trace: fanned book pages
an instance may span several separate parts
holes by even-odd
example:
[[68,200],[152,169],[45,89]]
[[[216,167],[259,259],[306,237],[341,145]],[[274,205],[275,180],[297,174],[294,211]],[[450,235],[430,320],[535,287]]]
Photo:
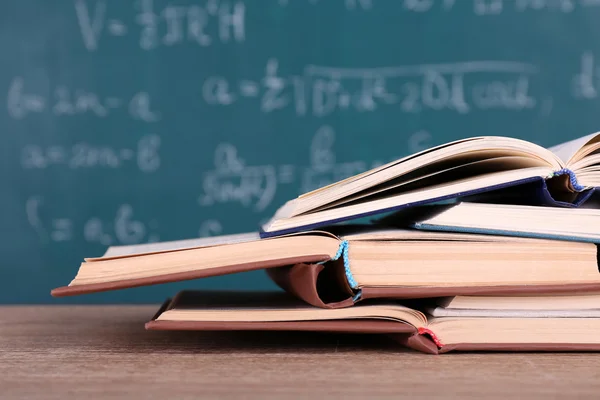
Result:
[[367,225],[343,227],[336,236],[332,232],[315,231],[257,240],[256,234],[238,235],[184,243],[195,247],[182,247],[180,243],[120,247],[109,249],[104,257],[86,259],[69,285],[52,291],[53,296],[73,295],[206,277],[267,268],[269,275],[278,285],[313,305],[324,307],[345,307],[367,298],[412,298],[482,293],[497,294],[543,290],[554,292],[574,290],[600,290],[596,245],[589,243],[569,242],[501,236],[463,234],[395,229],[381,229]]
[[571,206],[581,204],[590,196],[594,188],[600,185],[600,134],[597,133],[547,149],[527,141],[506,137],[478,137],[461,140],[439,146],[401,159],[305,194],[284,204],[261,229],[261,236],[266,237],[315,228],[365,216],[394,211],[407,207],[490,193],[519,185],[540,184],[541,188],[535,191],[538,198],[529,200],[534,203]]
[[522,237],[542,238],[584,242],[600,243],[600,209],[579,208],[573,209],[503,204],[492,204],[463,202],[454,205],[446,206],[425,206],[411,211],[410,215],[396,215],[388,217],[387,221],[412,219],[411,227],[430,231],[467,232],[481,234],[506,235]]
[[[580,301],[577,295],[565,301],[562,297],[554,304],[551,295],[538,302],[540,308],[536,308],[532,302],[524,309],[496,309],[493,302],[487,301],[487,308],[480,308],[476,310],[432,308],[428,303],[406,305],[391,301],[365,303],[352,308],[324,309],[308,305],[284,293],[241,293],[188,291],[181,292],[163,305],[151,321],[146,324],[147,330],[255,330],[312,331],[391,334],[400,343],[421,351],[434,354],[456,350],[517,351],[545,350],[550,351],[600,351],[600,296],[588,296]],[[428,312],[442,313],[442,316],[433,316]]]

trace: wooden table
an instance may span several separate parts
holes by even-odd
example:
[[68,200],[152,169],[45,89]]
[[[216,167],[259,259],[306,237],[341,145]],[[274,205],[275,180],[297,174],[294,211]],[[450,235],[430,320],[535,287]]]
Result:
[[591,399],[600,397],[600,354],[453,354],[431,356],[400,348],[390,340],[379,336],[299,333],[187,332],[151,332],[142,327],[158,306],[0,306],[0,398],[82,399],[115,398],[135,399],[152,397],[172,399],[209,397],[252,398],[309,397],[325,394],[335,397],[367,399],[373,397],[398,398],[398,394],[413,398],[523,398],[561,398],[565,396]]

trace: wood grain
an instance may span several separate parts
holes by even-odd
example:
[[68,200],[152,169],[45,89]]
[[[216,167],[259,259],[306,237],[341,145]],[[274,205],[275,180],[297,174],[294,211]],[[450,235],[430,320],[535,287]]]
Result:
[[143,330],[143,323],[151,317],[159,306],[0,306],[0,398],[41,398],[45,399],[92,398],[166,398],[170,399],[315,397],[323,394],[346,398],[396,398],[400,395],[413,398],[534,398],[547,399],[566,397],[595,398],[600,390],[600,354],[450,354],[438,356],[425,355],[401,348],[384,336],[269,332],[262,333],[226,332],[151,332]]

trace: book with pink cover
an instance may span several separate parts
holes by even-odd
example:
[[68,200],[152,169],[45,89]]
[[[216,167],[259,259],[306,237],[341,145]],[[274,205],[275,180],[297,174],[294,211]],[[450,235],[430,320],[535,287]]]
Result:
[[[406,305],[388,300],[364,303],[350,308],[325,309],[309,305],[286,293],[220,292],[184,291],[179,293],[171,300],[167,300],[153,318],[146,325],[146,330],[218,330],[255,331],[259,330],[340,332],[390,335],[402,345],[430,354],[436,354],[456,351],[600,351],[600,337],[596,334],[600,328],[600,295],[545,296],[515,297],[507,304],[506,297],[487,298],[469,297],[458,299],[463,305],[452,306],[452,298]],[[463,308],[466,302],[473,308]]]
[[255,233],[182,242],[110,248],[103,257],[86,259],[69,285],[52,291],[53,296],[67,296],[193,279],[263,269],[280,287],[313,305],[328,308],[346,307],[360,301],[375,298],[418,298],[467,294],[505,294],[525,292],[562,292],[599,290],[600,282],[596,244],[488,235],[479,235],[378,228],[369,226],[349,226],[338,232],[313,231],[261,240]]

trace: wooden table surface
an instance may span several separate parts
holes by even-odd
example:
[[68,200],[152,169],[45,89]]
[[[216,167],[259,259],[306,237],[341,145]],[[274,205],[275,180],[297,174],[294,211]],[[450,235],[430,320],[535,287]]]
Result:
[[600,394],[600,354],[505,354],[459,353],[436,356],[425,355],[399,347],[383,336],[271,332],[259,333],[229,332],[146,332],[143,326],[158,306],[0,306],[0,398],[40,398],[44,399],[93,398],[166,398],[170,399],[227,398],[254,398],[311,397],[326,394],[332,397],[365,399],[382,397],[441,398],[563,398],[598,398]]

